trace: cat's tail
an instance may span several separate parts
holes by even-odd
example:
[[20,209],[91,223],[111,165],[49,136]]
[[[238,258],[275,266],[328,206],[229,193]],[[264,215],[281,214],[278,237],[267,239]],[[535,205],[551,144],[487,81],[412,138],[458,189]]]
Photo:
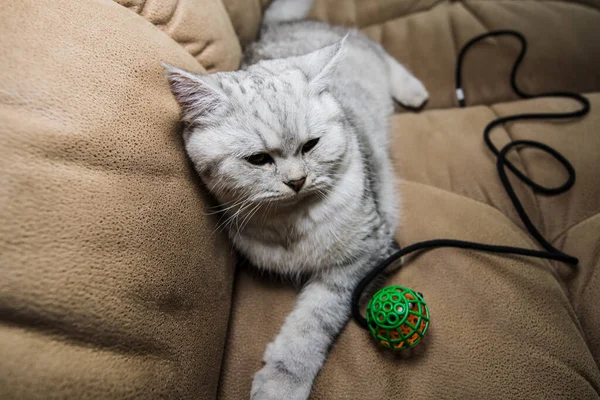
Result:
[[312,7],[314,0],[274,0],[267,9],[264,15],[263,24],[275,24],[302,20],[306,18]]
[[390,90],[392,97],[401,104],[413,108],[420,108],[428,99],[429,95],[424,85],[402,65],[387,53],[385,53],[384,57],[389,70]]

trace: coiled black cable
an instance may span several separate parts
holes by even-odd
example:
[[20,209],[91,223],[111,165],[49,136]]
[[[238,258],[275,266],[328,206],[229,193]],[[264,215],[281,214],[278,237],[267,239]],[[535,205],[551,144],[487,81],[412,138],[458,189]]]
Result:
[[[561,113],[535,113],[511,115],[493,120],[484,128],[484,140],[488,147],[497,157],[496,165],[500,179],[520,218],[529,232],[545,251],[506,246],[494,245],[450,239],[440,239],[421,242],[410,245],[398,251],[380,263],[366,276],[361,280],[353,292],[352,301],[352,313],[354,318],[363,328],[368,329],[367,322],[360,312],[359,301],[362,293],[369,284],[392,263],[405,255],[421,250],[428,250],[444,247],[451,247],[495,253],[526,256],[559,261],[577,267],[578,259],[555,248],[548,242],[532,223],[507,177],[506,168],[510,169],[523,183],[531,187],[535,192],[550,196],[564,193],[574,185],[576,176],[574,168],[566,158],[553,148],[540,142],[529,140],[514,140],[499,150],[491,141],[490,134],[495,127],[511,121],[549,119],[567,119],[585,116],[590,110],[590,104],[587,98],[577,93],[567,92],[552,92],[533,95],[521,91],[516,83],[517,71],[527,51],[527,42],[524,36],[518,32],[510,30],[497,30],[474,37],[464,46],[458,55],[456,70],[456,91],[460,106],[465,107],[464,93],[462,89],[462,71],[465,54],[474,45],[485,38],[500,36],[510,36],[518,39],[521,44],[521,51],[515,62],[511,73],[510,82],[513,90],[521,97],[526,99],[544,97],[567,98],[579,102],[582,107],[576,111]],[[513,165],[506,157],[507,153],[517,147],[532,147],[543,151],[550,155],[563,165],[568,174],[566,182],[557,187],[545,187],[532,180]]]

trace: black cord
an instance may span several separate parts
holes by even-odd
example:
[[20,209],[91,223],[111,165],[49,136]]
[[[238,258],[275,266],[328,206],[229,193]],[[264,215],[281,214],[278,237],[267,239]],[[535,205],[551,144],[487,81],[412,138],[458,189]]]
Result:
[[[575,112],[557,113],[538,113],[513,115],[499,118],[489,123],[484,130],[484,140],[488,147],[497,157],[496,165],[500,179],[520,218],[529,232],[546,251],[526,249],[517,247],[493,245],[450,239],[440,239],[421,242],[410,245],[398,251],[377,265],[366,277],[361,280],[353,292],[352,301],[352,313],[354,318],[363,328],[368,329],[367,322],[360,312],[359,301],[362,293],[369,284],[392,263],[405,255],[421,250],[428,250],[444,247],[458,248],[503,254],[509,254],[533,257],[558,261],[568,264],[576,268],[578,259],[555,248],[546,240],[533,224],[517,196],[507,176],[506,167],[512,171],[521,181],[532,188],[535,192],[549,196],[561,194],[570,189],[575,183],[575,170],[569,161],[557,151],[551,147],[540,142],[528,140],[520,140],[512,141],[499,150],[495,147],[490,138],[491,131],[497,126],[511,121],[524,120],[555,119],[566,119],[584,116],[590,111],[590,104],[588,99],[578,93],[564,92],[552,92],[534,95],[528,94],[519,89],[516,83],[516,74],[527,50],[527,43],[523,35],[515,31],[507,30],[500,30],[486,33],[471,39],[462,49],[458,57],[456,71],[456,91],[460,106],[465,107],[464,93],[462,89],[462,66],[465,55],[472,46],[485,38],[499,36],[511,36],[517,38],[521,44],[521,51],[515,62],[511,73],[510,82],[513,90],[522,98],[556,97],[573,99],[583,106]],[[543,151],[550,155],[563,165],[569,175],[565,183],[557,187],[549,188],[536,183],[515,167],[506,157],[507,153],[515,147],[532,147]]]

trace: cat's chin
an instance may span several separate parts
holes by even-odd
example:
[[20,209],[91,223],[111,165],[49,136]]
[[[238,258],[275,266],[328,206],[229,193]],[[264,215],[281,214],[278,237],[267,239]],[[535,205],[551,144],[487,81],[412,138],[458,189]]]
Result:
[[274,203],[278,206],[287,206],[297,204],[302,199],[296,196],[292,196],[294,197],[288,197],[280,199],[275,200]]
[[301,193],[276,199],[277,200],[272,200],[272,204],[273,202],[277,208],[283,208],[288,209],[286,208],[298,207],[298,205],[303,205],[318,199],[319,198],[316,194],[311,192],[307,192],[303,193]]

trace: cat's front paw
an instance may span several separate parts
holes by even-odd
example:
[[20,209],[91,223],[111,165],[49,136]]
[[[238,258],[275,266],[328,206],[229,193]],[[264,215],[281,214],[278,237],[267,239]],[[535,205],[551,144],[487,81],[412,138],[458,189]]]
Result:
[[311,389],[312,381],[305,380],[298,376],[292,373],[281,363],[275,363],[272,364],[268,363],[258,372],[255,374],[251,392],[250,400],[304,400],[308,399]]

